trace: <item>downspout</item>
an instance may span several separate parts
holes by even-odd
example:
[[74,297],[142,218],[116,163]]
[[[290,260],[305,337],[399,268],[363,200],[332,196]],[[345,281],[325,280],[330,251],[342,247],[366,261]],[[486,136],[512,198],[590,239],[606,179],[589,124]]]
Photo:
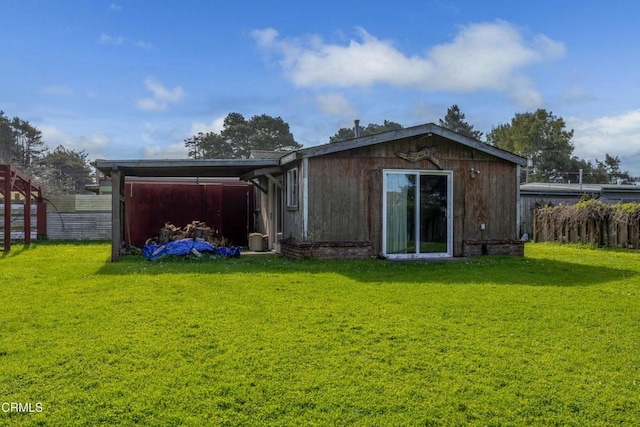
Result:
[[302,240],[305,241],[308,239],[308,227],[309,213],[308,206],[309,208],[308,181],[308,158],[306,157],[302,159],[302,186],[303,184],[302,193],[303,228],[302,233]]

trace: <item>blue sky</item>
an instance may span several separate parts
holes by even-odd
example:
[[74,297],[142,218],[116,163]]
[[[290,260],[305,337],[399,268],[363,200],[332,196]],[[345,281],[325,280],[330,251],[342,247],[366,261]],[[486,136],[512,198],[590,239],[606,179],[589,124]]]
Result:
[[622,0],[613,2],[499,1],[280,1],[66,1],[4,0],[0,17],[0,43],[3,63],[0,72],[0,110],[31,122],[43,132],[45,143],[52,149],[59,145],[88,152],[90,159],[185,158],[183,140],[201,131],[220,131],[223,117],[237,111],[247,118],[261,114],[284,118],[298,142],[307,147],[324,143],[341,127],[351,127],[355,118],[365,125],[389,120],[408,126],[437,121],[456,103],[476,129],[486,133],[499,124],[509,122],[515,114],[544,108],[565,120],[574,133],[575,155],[590,160],[603,159],[606,152],[622,159],[622,167],[640,176],[640,2]]

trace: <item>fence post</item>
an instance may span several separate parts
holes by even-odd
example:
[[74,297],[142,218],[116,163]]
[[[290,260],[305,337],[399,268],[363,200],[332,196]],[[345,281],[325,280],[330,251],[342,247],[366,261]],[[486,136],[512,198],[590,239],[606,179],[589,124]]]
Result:
[[4,171],[4,188],[3,190],[4,196],[4,251],[9,252],[11,248],[11,179],[11,168],[8,164],[3,167],[5,169],[0,171],[0,172]]

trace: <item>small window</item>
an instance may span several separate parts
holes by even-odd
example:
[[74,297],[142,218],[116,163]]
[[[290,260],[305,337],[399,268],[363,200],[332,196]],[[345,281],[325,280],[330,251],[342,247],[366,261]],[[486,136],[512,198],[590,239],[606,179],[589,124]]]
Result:
[[287,171],[286,193],[286,197],[287,207],[292,207],[294,208],[298,206],[298,169],[292,169]]

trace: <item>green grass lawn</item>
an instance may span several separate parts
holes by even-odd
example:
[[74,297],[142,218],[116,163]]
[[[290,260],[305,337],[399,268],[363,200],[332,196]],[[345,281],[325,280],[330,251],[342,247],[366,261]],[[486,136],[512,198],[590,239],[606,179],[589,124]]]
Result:
[[[27,249],[17,246],[0,258],[0,425],[54,426],[103,425],[203,426],[208,425],[359,425],[363,426],[498,425],[640,425],[640,253],[528,243],[525,258],[487,257],[444,263],[392,263],[378,260],[321,262],[314,259],[294,262],[272,255],[223,259],[145,261],[142,257],[127,257],[117,264],[109,263],[110,245],[102,244],[35,244]],[[32,403],[32,412],[5,411],[11,402]]]

